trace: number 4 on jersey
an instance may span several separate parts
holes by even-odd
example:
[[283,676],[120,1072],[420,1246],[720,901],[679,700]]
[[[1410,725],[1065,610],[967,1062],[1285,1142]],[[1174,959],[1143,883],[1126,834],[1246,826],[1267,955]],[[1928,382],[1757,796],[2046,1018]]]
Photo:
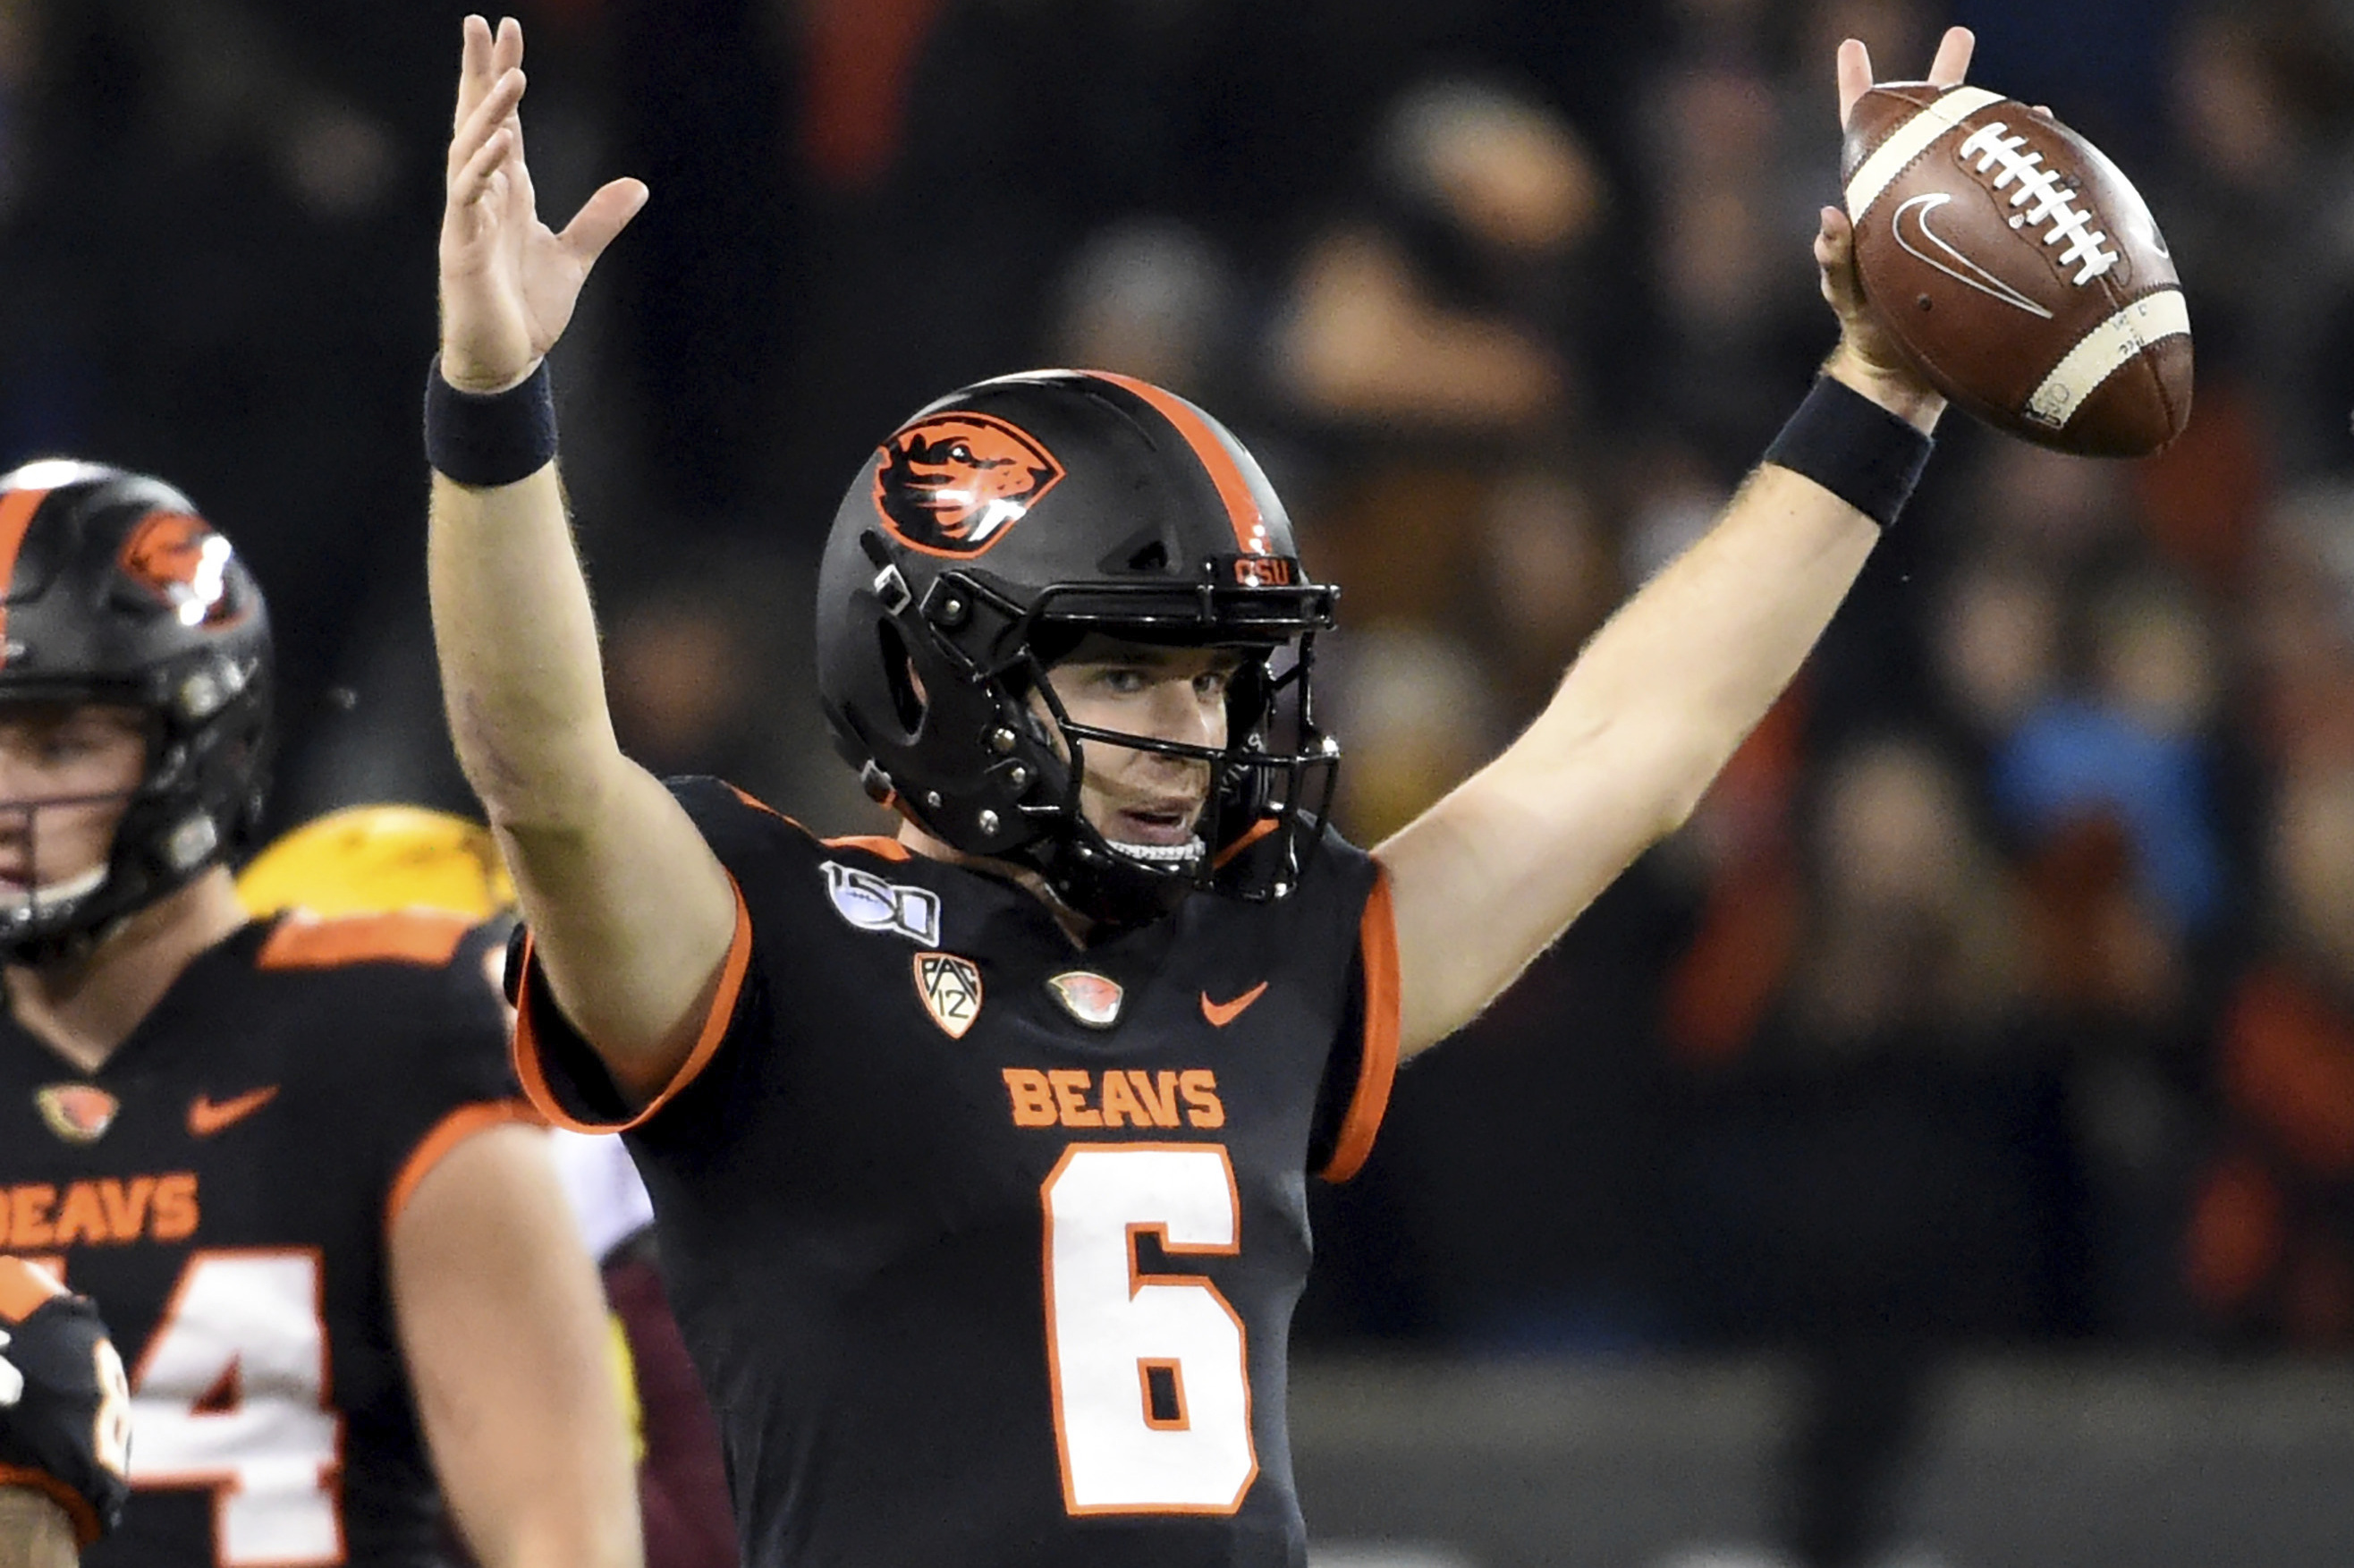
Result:
[[321,1260],[310,1250],[200,1252],[192,1256],[141,1361],[133,1384],[131,1479],[137,1488],[210,1488],[214,1493],[216,1552],[219,1564],[332,1564],[345,1560],[335,1480],[340,1465],[341,1420],[326,1406],[327,1347],[321,1308]]
[[1051,1377],[1067,1508],[1071,1513],[1235,1512],[1257,1476],[1244,1323],[1213,1283],[1197,1275],[1141,1275],[1135,1251],[1139,1233],[1156,1232],[1167,1254],[1231,1255],[1238,1251],[1239,1202],[1226,1150],[1216,1145],[1081,1144],[1069,1149],[1042,1186],[1046,1228],[1046,1303]]

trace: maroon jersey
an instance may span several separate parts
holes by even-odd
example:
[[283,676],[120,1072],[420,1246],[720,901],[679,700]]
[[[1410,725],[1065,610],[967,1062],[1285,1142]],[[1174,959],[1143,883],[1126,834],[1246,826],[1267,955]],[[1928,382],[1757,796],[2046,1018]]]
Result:
[[673,786],[737,885],[739,921],[714,1011],[680,1075],[642,1111],[631,1108],[525,966],[517,1057],[527,1089],[550,1114],[584,1127],[623,1127],[654,1201],[671,1300],[721,1423],[747,1563],[1138,1568],[1303,1563],[1306,1545],[1289,1467],[1285,1414],[1288,1323],[1310,1261],[1305,1178],[1345,1178],[1363,1160],[1385,1104],[1397,1045],[1394,941],[1384,885],[1369,856],[1331,839],[1291,898],[1257,905],[1195,895],[1167,919],[1076,947],[1037,897],[1008,883],[874,839],[823,842],[714,780]]
[[532,1113],[515,1097],[506,1058],[504,1012],[486,969],[485,936],[448,916],[408,914],[320,922],[298,916],[245,928],[196,959],[98,1072],[85,1075],[0,1014],[0,1249],[46,1257],[73,1287],[101,1300],[132,1374],[133,1493],[120,1530],[84,1556],[87,1568],[231,1568],[235,1564],[438,1564],[441,1506],[420,1435],[390,1307],[386,1237],[416,1183],[469,1132]]

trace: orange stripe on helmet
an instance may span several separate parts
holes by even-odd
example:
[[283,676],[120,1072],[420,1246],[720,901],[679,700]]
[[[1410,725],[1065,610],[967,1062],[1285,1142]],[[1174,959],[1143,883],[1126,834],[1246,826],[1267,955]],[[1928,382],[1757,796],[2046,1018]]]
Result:
[[0,664],[5,664],[5,588],[13,579],[17,556],[33,516],[50,492],[46,489],[18,489],[0,494]]
[[1226,508],[1240,552],[1261,555],[1272,553],[1263,516],[1249,482],[1225,443],[1194,407],[1158,387],[1138,379],[1110,372],[1092,371],[1085,373],[1113,383],[1141,397],[1166,418],[1184,439],[1214,482]]

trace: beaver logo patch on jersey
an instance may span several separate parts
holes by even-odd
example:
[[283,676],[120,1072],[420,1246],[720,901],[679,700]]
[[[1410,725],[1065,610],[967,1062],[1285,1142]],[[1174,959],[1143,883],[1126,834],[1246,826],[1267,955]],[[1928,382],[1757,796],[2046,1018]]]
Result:
[[1063,466],[1033,437],[1002,420],[974,413],[946,413],[926,418],[896,433],[877,453],[874,500],[889,532],[913,548],[938,556],[975,556],[989,549],[1066,475]]
[[982,998],[981,980],[976,964],[960,956],[939,952],[926,952],[916,955],[913,961],[917,991],[934,1022],[951,1038],[960,1038],[976,1020]]
[[233,553],[229,542],[200,518],[184,513],[158,512],[144,516],[125,540],[118,562],[123,573],[153,592],[187,626],[223,625],[235,619],[226,588],[227,567]]
[[896,933],[930,947],[940,942],[941,906],[938,895],[925,888],[888,882],[872,873],[829,860],[821,865],[834,906],[845,920],[861,930]]
[[1124,988],[1109,978],[1091,971],[1075,970],[1056,974],[1045,981],[1051,995],[1075,1020],[1092,1028],[1108,1029],[1118,1022],[1124,1000]]
[[36,1093],[36,1104],[45,1123],[56,1136],[72,1144],[92,1144],[108,1131],[120,1110],[120,1101],[108,1091],[85,1084],[61,1084],[44,1086]]

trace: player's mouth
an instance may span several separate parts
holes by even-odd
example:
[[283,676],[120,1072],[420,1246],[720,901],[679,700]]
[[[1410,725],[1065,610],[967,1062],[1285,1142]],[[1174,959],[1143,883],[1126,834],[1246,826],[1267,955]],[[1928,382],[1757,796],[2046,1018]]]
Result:
[[1150,852],[1140,858],[1161,860],[1169,851],[1185,852],[1199,842],[1194,828],[1201,803],[1190,797],[1150,800],[1121,807],[1114,812],[1108,839],[1121,849],[1137,848]]

